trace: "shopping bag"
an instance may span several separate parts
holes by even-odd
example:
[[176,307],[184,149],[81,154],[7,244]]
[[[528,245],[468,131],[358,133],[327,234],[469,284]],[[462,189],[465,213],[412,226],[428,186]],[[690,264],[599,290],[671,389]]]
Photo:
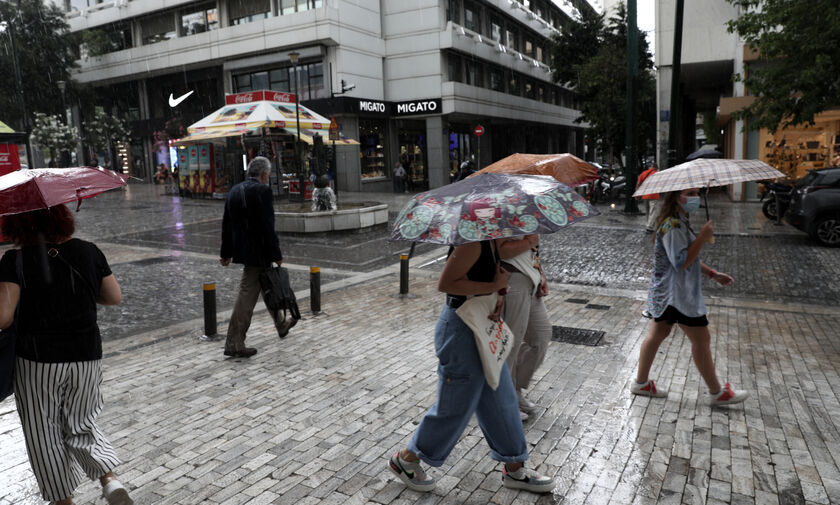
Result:
[[295,295],[291,287],[287,268],[277,267],[266,268],[260,275],[259,279],[265,305],[268,310],[276,312],[282,310],[285,318],[286,310],[296,320],[301,318]]
[[514,345],[514,335],[507,325],[501,320],[492,322],[488,317],[495,309],[498,297],[496,293],[489,295],[474,296],[469,298],[456,310],[457,314],[473,332],[487,383],[493,390],[497,389],[500,379],[501,370]]

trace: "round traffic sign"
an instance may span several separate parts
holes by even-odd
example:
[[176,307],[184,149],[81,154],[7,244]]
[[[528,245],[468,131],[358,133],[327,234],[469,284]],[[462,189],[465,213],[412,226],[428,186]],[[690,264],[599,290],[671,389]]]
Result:
[[478,136],[479,137],[483,135],[485,131],[483,127],[484,126],[479,125],[475,127],[473,131],[474,135]]

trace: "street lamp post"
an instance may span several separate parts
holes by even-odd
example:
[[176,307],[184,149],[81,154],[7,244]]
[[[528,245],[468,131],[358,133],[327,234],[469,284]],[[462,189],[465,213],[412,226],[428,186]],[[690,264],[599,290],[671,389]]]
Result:
[[299,111],[300,103],[298,91],[298,74],[297,65],[300,57],[300,53],[294,51],[288,54],[292,63],[295,76],[294,83],[294,87],[296,110],[296,124],[297,136],[295,146],[295,161],[298,174],[300,197],[300,201],[305,201],[305,181],[300,150],[300,115]]

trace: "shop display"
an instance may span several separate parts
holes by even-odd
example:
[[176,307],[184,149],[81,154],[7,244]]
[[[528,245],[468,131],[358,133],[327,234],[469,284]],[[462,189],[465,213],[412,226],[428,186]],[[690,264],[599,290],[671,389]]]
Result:
[[384,147],[384,122],[377,120],[361,120],[359,123],[359,132],[361,171],[361,178],[366,179],[375,178],[388,176],[385,160]]

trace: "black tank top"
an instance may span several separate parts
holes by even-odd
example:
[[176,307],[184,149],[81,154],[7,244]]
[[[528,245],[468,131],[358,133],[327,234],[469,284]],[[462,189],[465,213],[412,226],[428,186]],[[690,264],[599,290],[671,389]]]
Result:
[[[481,282],[491,282],[494,280],[496,271],[496,261],[491,243],[493,241],[481,241],[481,253],[479,257],[467,273],[467,278],[472,281]],[[450,297],[460,299],[466,299],[466,296],[460,295],[456,295],[446,294]],[[449,254],[455,249],[451,248]]]

